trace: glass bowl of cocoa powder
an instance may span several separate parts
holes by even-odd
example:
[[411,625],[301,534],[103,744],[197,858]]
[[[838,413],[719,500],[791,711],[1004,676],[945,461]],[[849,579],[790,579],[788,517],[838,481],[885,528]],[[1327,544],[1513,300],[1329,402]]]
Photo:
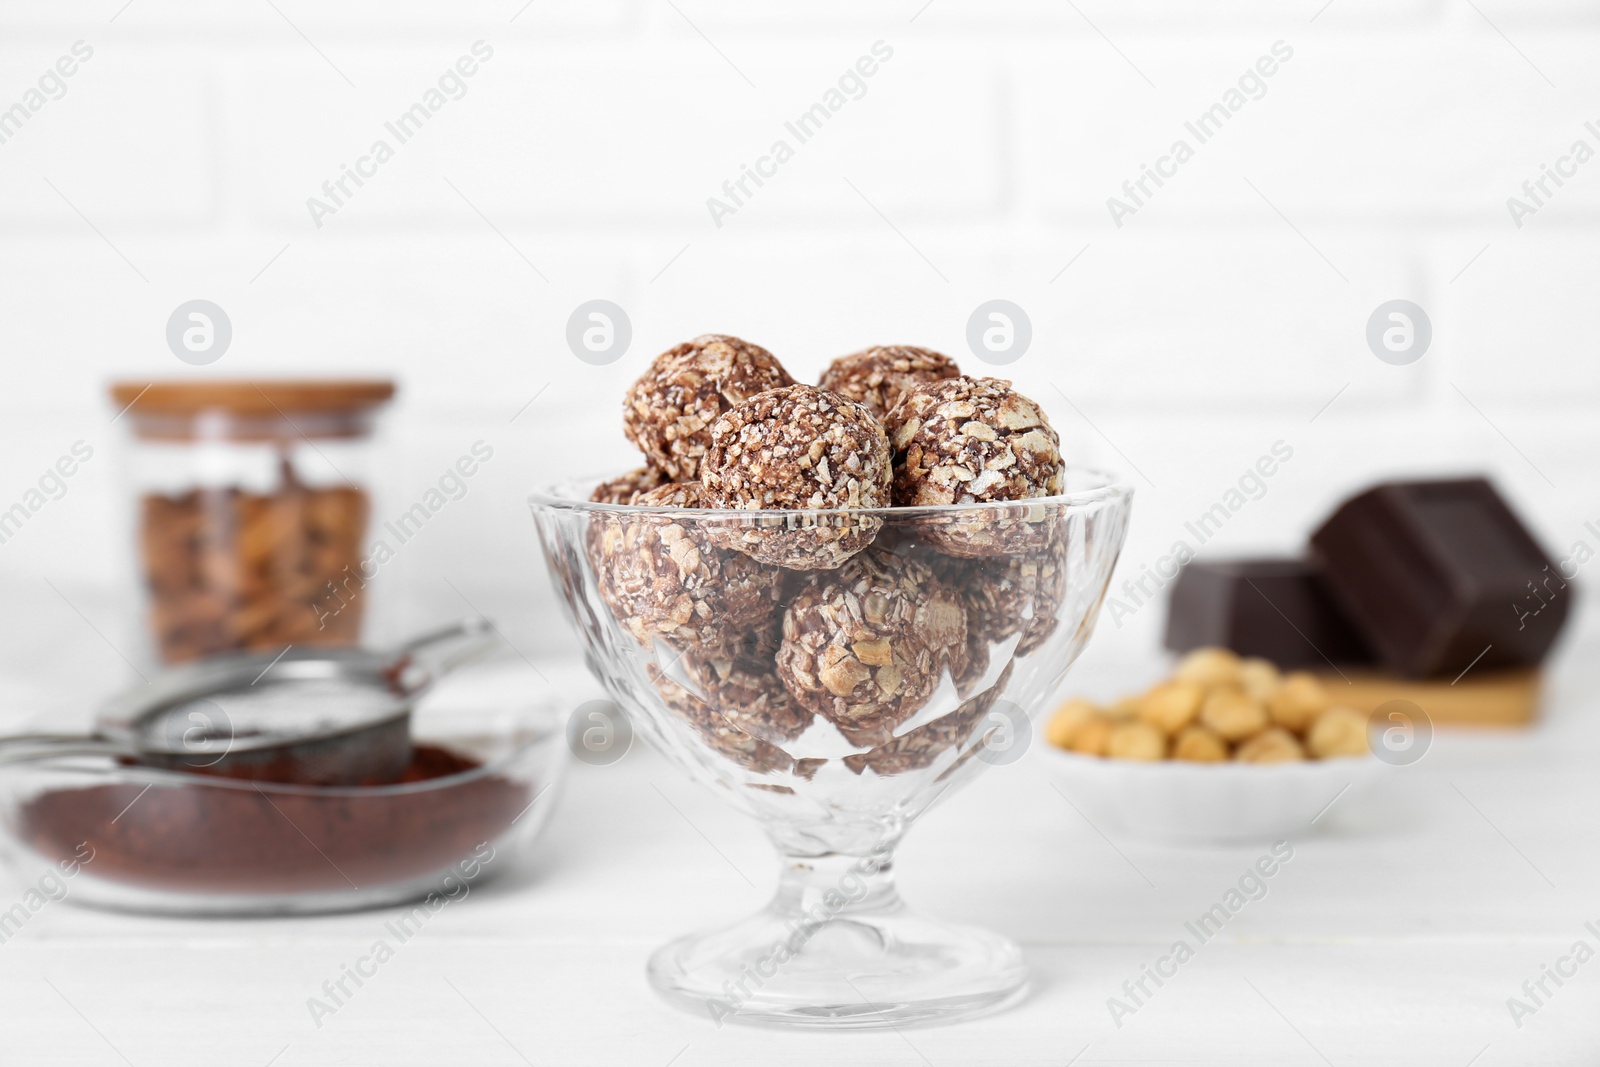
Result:
[[420,708],[414,723],[414,758],[400,782],[334,787],[251,781],[128,765],[106,757],[77,757],[11,766],[0,777],[0,820],[6,828],[5,857],[24,878],[58,870],[73,902],[116,910],[192,915],[261,915],[318,913],[384,906],[417,899],[455,899],[467,886],[524,868],[534,841],[553,808],[567,752],[558,715],[548,706],[512,709]]

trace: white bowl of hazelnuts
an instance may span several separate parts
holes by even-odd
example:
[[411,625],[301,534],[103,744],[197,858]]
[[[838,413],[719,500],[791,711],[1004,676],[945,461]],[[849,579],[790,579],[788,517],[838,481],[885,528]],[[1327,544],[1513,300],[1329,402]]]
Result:
[[1312,832],[1336,801],[1344,803],[1377,775],[1383,765],[1371,755],[1367,714],[1337,704],[1314,674],[1282,671],[1266,660],[1240,657],[1224,648],[1203,648],[1184,656],[1170,679],[1105,707],[1079,698],[1064,702],[1046,723],[1043,732],[1053,772],[1063,791],[1091,821],[1140,838],[1195,844],[1291,839]]

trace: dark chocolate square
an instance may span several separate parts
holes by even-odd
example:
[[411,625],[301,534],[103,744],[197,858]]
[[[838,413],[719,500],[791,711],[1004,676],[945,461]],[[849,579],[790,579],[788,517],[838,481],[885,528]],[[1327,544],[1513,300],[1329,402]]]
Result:
[[1320,566],[1310,559],[1271,558],[1192,561],[1182,569],[1171,590],[1164,644],[1177,653],[1208,646],[1226,647],[1241,655],[1263,657],[1286,669],[1373,663],[1373,656],[1351,621],[1322,586]]
[[1482,478],[1382,484],[1349,500],[1311,537],[1313,548],[1325,567],[1327,586],[1389,668],[1412,677],[1455,675],[1465,670],[1534,666],[1546,656],[1565,621],[1574,593],[1558,569],[1490,483]]

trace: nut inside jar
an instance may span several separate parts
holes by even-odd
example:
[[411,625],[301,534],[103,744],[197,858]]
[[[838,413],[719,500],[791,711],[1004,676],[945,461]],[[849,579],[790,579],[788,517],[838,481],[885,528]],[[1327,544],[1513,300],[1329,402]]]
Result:
[[282,459],[278,489],[266,494],[235,488],[194,488],[179,494],[148,493],[141,500],[141,542],[152,629],[162,660],[174,664],[226,651],[261,651],[291,644],[354,644],[358,638],[363,606],[358,599],[336,612],[315,609],[327,588],[360,563],[360,547],[370,508],[367,493],[351,486],[309,487],[299,480],[290,461]]

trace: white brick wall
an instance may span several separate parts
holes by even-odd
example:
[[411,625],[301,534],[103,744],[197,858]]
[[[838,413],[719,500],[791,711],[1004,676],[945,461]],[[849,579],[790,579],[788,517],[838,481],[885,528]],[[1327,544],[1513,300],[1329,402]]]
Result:
[[[233,349],[204,375],[392,371],[404,385],[390,428],[388,501],[405,501],[476,438],[494,442],[497,460],[383,577],[388,633],[461,608],[444,577],[499,614],[526,651],[570,646],[552,618],[522,495],[533,481],[630,463],[615,424],[619,392],[656,350],[706,329],[744,333],[810,376],[831,356],[872,341],[911,340],[964,356],[964,320],[980,300],[1005,296],[1031,312],[1034,349],[1007,372],[1049,408],[1075,458],[1129,472],[1140,490],[1125,571],[1151,561],[1277,439],[1296,455],[1207,550],[1292,550],[1339,495],[1385,474],[1488,469],[1556,549],[1564,551],[1600,513],[1595,407],[1600,160],[1584,165],[1519,230],[1505,200],[1600,124],[1600,2],[1419,0],[1052,2],[663,0],[343,3],[140,0],[67,5],[17,1],[0,9],[0,109],[15,103],[79,39],[95,53],[0,151],[0,499],[11,500],[78,437],[99,450],[68,492],[0,550],[0,588],[50,580],[65,588],[108,589],[120,569],[115,434],[101,388],[108,377],[185,374],[161,336],[170,310],[192,296],[220,302],[236,325]],[[304,204],[480,38],[495,57],[320,230]],[[1120,229],[1105,204],[1280,39],[1295,56]],[[881,39],[895,51],[851,100],[719,229],[704,204]],[[620,302],[633,318],[635,348],[614,367],[587,367],[566,352],[562,328],[573,306],[596,296]],[[1379,364],[1363,342],[1367,315],[1394,296],[1421,302],[1434,319],[1433,350],[1408,368]],[[1133,656],[1153,647],[1157,607],[1103,632],[1091,655]]]

